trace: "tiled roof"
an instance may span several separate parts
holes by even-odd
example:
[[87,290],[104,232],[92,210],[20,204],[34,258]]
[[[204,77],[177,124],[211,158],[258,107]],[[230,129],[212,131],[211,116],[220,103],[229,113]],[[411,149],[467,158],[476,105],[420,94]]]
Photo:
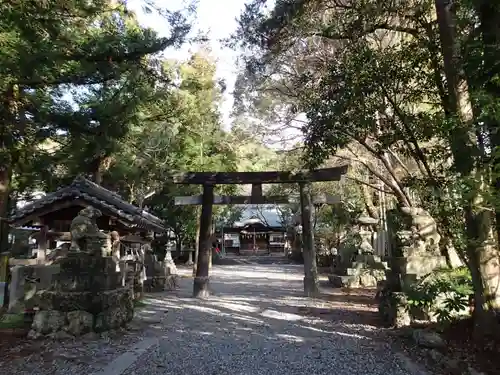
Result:
[[130,223],[138,225],[139,227],[157,232],[162,232],[166,231],[163,221],[157,217],[123,200],[118,194],[107,189],[83,177],[79,176],[68,186],[46,195],[14,211],[8,219],[11,224],[21,224],[24,219],[40,210],[58,202],[74,199],[81,199],[96,208],[110,213],[120,219]]

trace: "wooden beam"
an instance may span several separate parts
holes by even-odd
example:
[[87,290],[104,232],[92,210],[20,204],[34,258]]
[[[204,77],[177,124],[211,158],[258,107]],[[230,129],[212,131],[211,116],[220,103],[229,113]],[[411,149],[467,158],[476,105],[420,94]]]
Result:
[[[213,205],[250,204],[285,204],[290,203],[290,198],[286,196],[265,196],[261,197],[243,196],[214,196]],[[202,205],[202,198],[201,194],[196,196],[181,196],[175,197],[175,205]]]
[[299,172],[282,171],[246,172],[189,172],[179,173],[172,176],[172,181],[177,184],[253,184],[276,183],[293,183],[311,181],[309,182],[330,181],[338,181],[348,171],[348,165],[343,165],[338,167]]
[[[225,205],[238,204],[242,205],[247,204],[281,204],[298,203],[299,201],[297,198],[285,196],[264,196],[260,197],[246,196],[214,196],[213,205]],[[186,205],[202,205],[202,195],[197,195],[195,196],[181,196],[175,197],[175,205],[179,206]],[[339,196],[335,196],[328,194],[321,194],[314,197],[313,202],[314,205],[327,204],[331,205],[338,204],[342,201]]]

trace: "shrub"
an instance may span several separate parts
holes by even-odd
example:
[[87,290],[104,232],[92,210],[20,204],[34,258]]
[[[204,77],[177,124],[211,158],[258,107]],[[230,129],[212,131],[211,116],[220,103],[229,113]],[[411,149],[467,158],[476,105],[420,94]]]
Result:
[[453,317],[458,315],[469,306],[470,299],[473,294],[472,281],[468,271],[465,267],[456,269],[441,269],[429,275],[410,287],[404,292],[407,296],[409,306],[419,308],[427,312],[434,312],[437,316],[438,322],[449,322]]

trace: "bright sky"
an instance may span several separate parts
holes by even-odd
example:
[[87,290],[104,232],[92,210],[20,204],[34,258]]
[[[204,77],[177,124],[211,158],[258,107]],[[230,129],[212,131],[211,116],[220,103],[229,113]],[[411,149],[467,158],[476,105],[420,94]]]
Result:
[[[237,52],[231,50],[222,46],[220,40],[227,37],[236,29],[237,25],[236,19],[242,11],[247,0],[198,0],[198,10],[193,32],[194,36],[199,30],[208,31],[210,40],[209,44],[212,50],[212,53],[217,62],[217,77],[225,80],[227,88],[224,98],[223,106],[221,110],[223,114],[225,126],[229,128],[229,114],[233,105],[232,94],[236,77],[236,64]],[[162,36],[168,36],[169,32],[167,23],[162,17],[156,14],[147,14],[142,9],[143,0],[131,0],[127,3],[138,15],[138,19],[140,23],[155,30]],[[165,54],[169,57],[184,59],[189,57],[191,51],[193,52],[197,50],[197,46],[193,45],[186,45],[179,50],[168,50]],[[168,8],[174,10],[183,8],[184,0],[156,0],[156,4],[163,8]]]

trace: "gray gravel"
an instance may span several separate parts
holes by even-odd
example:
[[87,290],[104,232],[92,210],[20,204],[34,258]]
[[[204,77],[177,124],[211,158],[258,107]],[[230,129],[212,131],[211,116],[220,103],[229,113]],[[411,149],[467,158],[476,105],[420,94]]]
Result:
[[[95,374],[118,375],[158,375],[173,374],[177,375],[298,374],[321,374],[352,375],[356,374],[385,375],[422,375],[426,374],[400,353],[395,353],[385,332],[369,324],[370,317],[376,313],[371,309],[360,310],[360,304],[306,299],[302,297],[302,267],[268,259],[264,262],[247,261],[243,264],[214,266],[212,288],[215,293],[210,299],[203,301],[191,299],[192,278],[182,278],[179,291],[151,295],[146,301],[148,305],[137,312],[136,317],[128,330],[106,334],[102,336],[58,342],[50,340],[25,342],[1,353],[0,360],[0,374],[59,375],[88,375]],[[106,372],[117,363],[124,367],[123,355],[134,363],[124,371]],[[146,353],[133,349],[142,346],[141,342],[154,344]],[[180,268],[180,272],[189,275],[192,270]]]
[[159,346],[139,358],[129,369],[123,375],[144,374],[208,375],[267,374],[325,374],[348,375],[356,374],[385,375],[416,375],[425,373],[400,353],[395,353],[383,331],[357,321],[355,310],[343,309],[332,310],[323,301],[301,298],[302,278],[301,266],[265,264],[267,265],[246,265],[214,267],[212,287],[216,294],[208,300],[201,301],[190,298],[192,280],[183,279],[181,289],[176,296],[170,295],[152,299],[148,310],[157,316],[164,315],[158,328]]

